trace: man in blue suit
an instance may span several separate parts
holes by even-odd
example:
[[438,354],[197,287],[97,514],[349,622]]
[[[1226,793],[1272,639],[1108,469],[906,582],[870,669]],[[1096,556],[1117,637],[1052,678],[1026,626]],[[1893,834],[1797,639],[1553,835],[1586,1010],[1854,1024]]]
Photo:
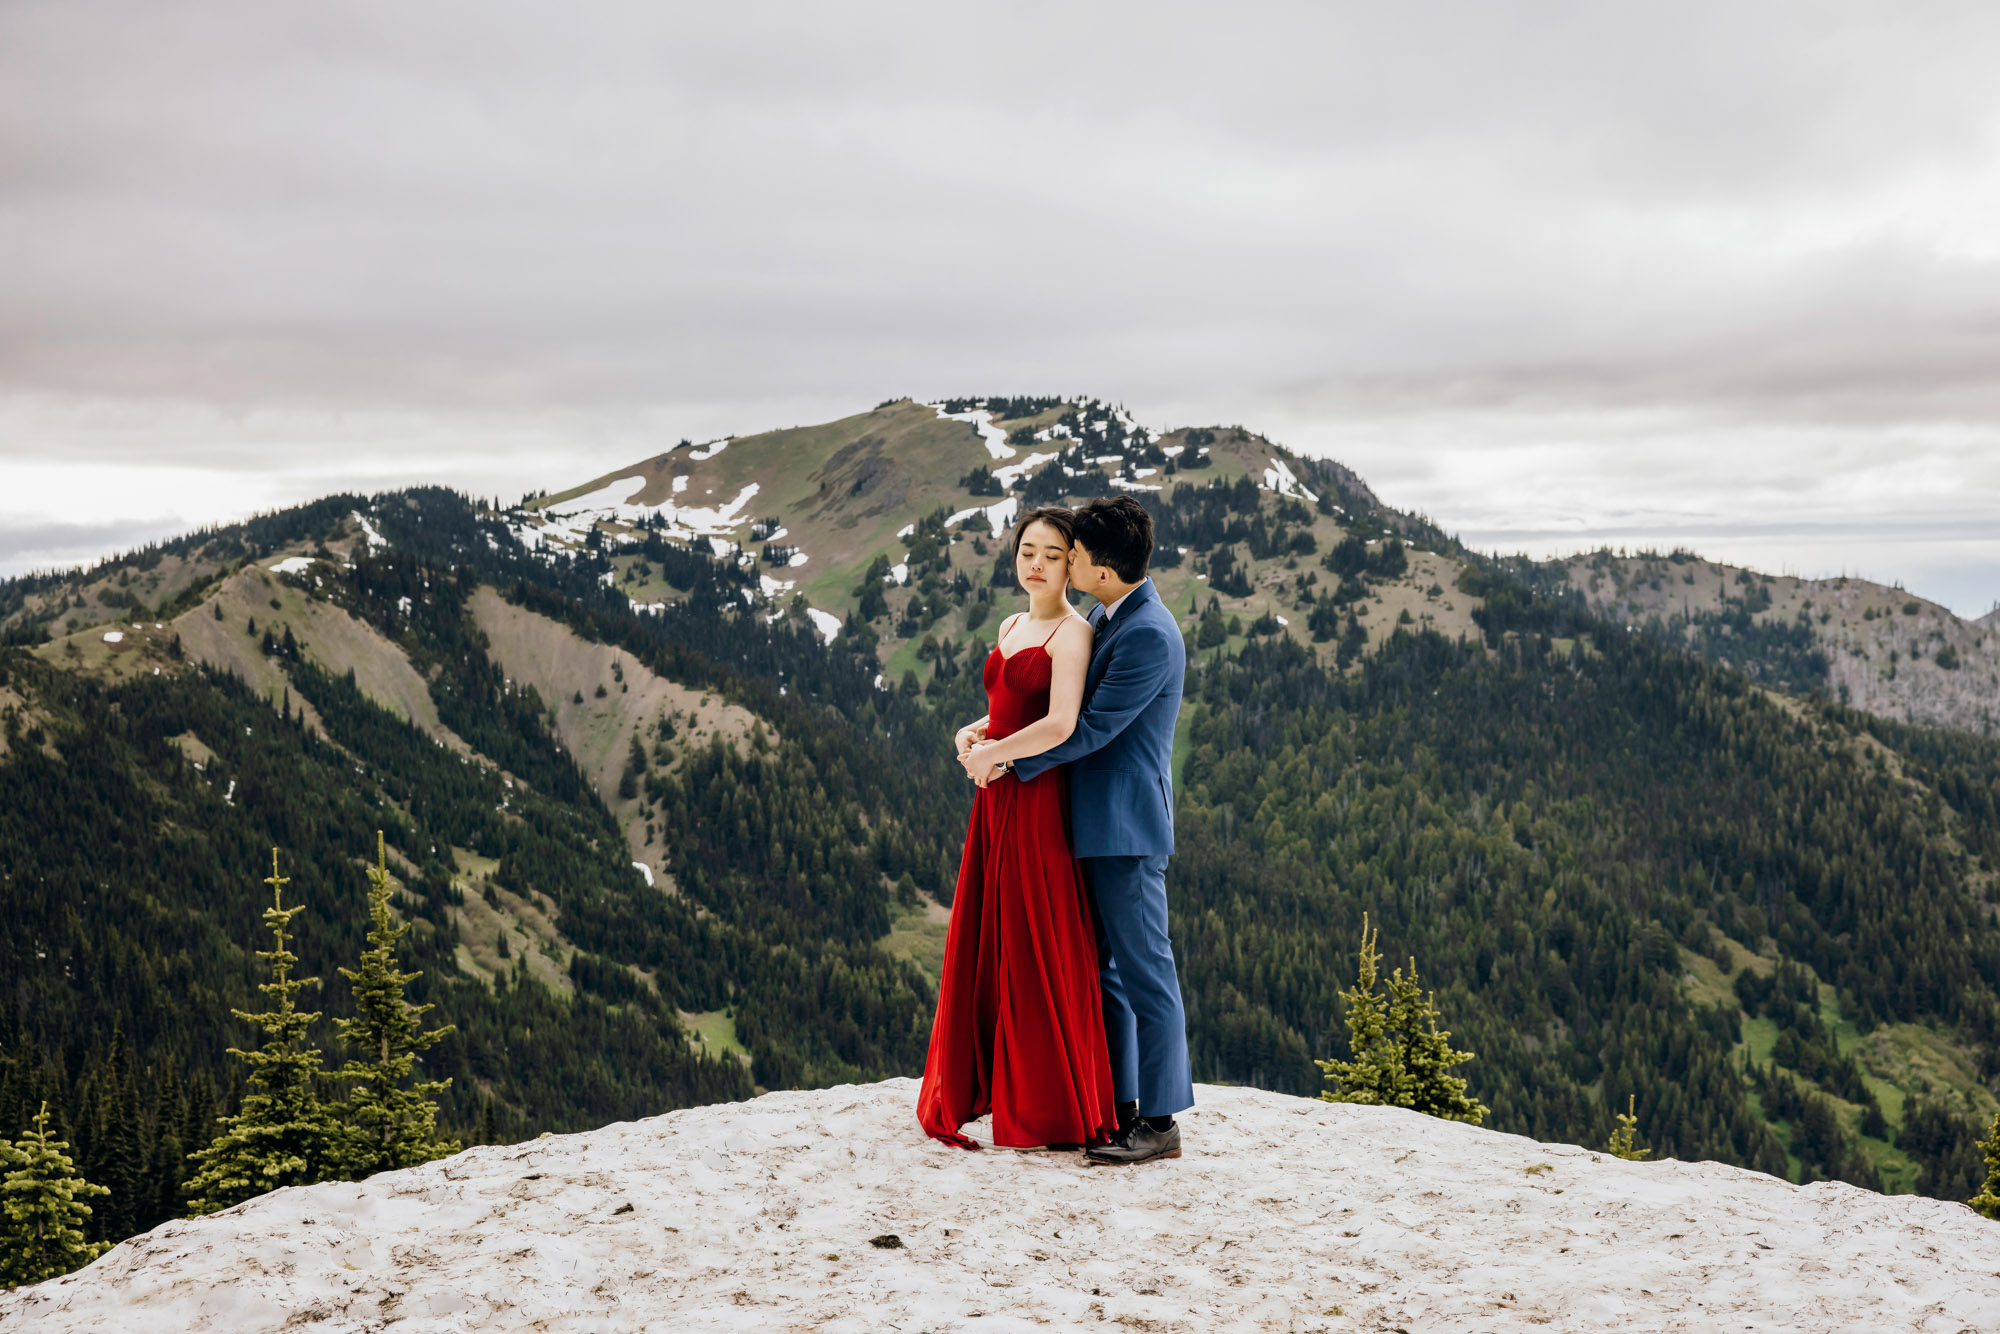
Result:
[[1069,575],[1073,586],[1099,600],[1088,616],[1095,631],[1082,709],[1070,738],[1040,754],[1012,762],[1022,781],[1068,763],[1074,849],[1095,908],[1104,1017],[1120,1122],[1113,1142],[1087,1151],[1093,1163],[1128,1164],[1182,1153],[1175,1113],[1194,1105],[1184,1014],[1168,927],[1165,873],[1173,845],[1172,747],[1185,674],[1185,648],[1178,625],[1145,574],[1154,545],[1152,519],[1134,499],[1123,497],[1090,501],[1077,511]]

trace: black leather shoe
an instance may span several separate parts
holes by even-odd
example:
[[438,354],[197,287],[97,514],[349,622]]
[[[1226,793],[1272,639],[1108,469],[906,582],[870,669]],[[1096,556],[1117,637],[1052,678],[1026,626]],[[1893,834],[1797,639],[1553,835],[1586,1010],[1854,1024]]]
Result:
[[1086,1148],[1085,1157],[1091,1164],[1114,1165],[1127,1165],[1159,1158],[1180,1158],[1182,1153],[1180,1128],[1177,1123],[1162,1131],[1154,1130],[1142,1120],[1138,1120],[1130,1128],[1107,1144]]

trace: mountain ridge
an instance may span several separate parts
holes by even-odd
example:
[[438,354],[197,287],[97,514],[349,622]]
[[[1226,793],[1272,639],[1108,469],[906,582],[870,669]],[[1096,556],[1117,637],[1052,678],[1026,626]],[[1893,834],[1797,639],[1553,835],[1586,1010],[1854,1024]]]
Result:
[[[920,1064],[967,797],[947,756],[951,725],[979,712],[979,660],[1014,588],[994,520],[1025,504],[1138,488],[1162,533],[1155,581],[1189,637],[1191,676],[1175,764],[1184,848],[1170,882],[1199,1076],[1307,1093],[1342,1042],[1337,991],[1362,910],[1422,963],[1480,1057],[1474,1085],[1510,1129],[1601,1143],[1613,1105],[1636,1093],[1648,1135],[1682,1155],[1963,1197],[2000,1065],[1994,930],[2000,766],[1988,741],[1881,719],[1784,674],[1816,650],[1782,596],[1708,567],[1723,609],[1682,626],[1608,614],[1620,573],[1479,557],[1426,519],[1387,508],[1353,473],[1230,426],[1147,432],[1108,404],[987,399],[888,403],[835,424],[676,448],[562,491],[497,510],[435,488],[326,501],[162,545],[74,579],[0,584],[1,785],[0,850],[48,879],[4,961],[18,1004],[0,1024],[0,1116],[48,1094],[98,1173],[123,1099],[147,1147],[198,1134],[200,1097],[228,1102],[225,1013],[253,981],[255,865],[275,842],[301,857],[314,913],[309,968],[342,962],[358,850],[383,826],[429,992],[464,1035],[437,1057],[455,1075],[446,1124],[473,1127],[490,1101],[500,1138],[658,1110],[661,1103],[907,1073]],[[179,977],[160,923],[198,923],[184,948],[213,985],[160,994],[147,977]],[[680,1073],[655,1086],[630,1078],[635,1060]]]

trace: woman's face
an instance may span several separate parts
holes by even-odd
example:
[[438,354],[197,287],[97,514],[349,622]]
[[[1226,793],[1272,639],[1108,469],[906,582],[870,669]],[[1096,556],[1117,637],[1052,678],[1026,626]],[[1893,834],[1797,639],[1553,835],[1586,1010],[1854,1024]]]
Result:
[[1061,589],[1066,585],[1069,545],[1059,530],[1045,521],[1037,520],[1029,525],[1023,534],[1015,557],[1016,578],[1031,595]]

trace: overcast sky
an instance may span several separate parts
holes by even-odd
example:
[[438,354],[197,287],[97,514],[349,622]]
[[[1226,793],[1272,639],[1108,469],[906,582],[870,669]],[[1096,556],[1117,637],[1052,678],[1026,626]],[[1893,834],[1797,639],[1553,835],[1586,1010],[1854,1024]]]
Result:
[[0,7],[0,572],[41,566],[329,491],[439,481],[487,495],[569,484],[677,441],[843,416],[890,396],[1069,391],[1121,400],[1148,423],[1238,422],[1355,465],[1390,503],[1423,510],[1479,546],[1537,551],[1678,543],[1779,571],[1869,574],[1979,615],[2000,598],[2000,15],[1991,3],[1606,3],[767,5],[441,3],[10,0]]

